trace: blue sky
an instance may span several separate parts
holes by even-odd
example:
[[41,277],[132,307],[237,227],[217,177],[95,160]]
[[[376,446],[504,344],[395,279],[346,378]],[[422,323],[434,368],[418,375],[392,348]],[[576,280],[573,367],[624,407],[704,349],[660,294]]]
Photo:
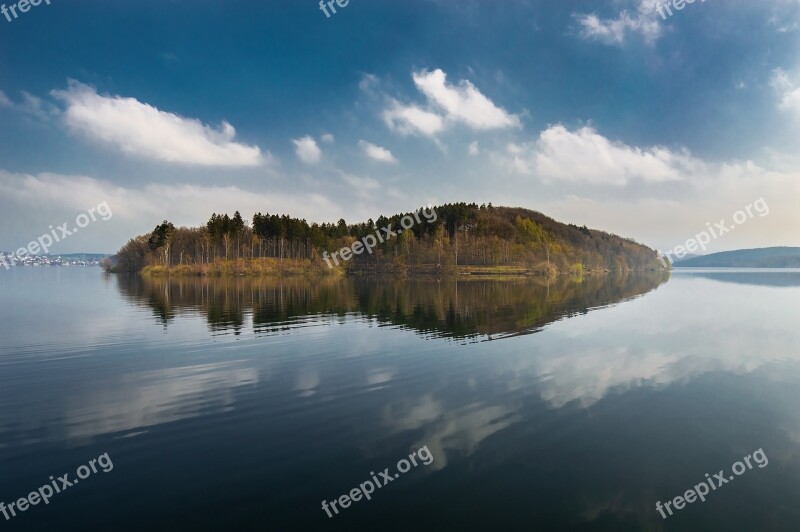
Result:
[[182,226],[204,223],[212,211],[287,213],[314,221],[359,220],[439,202],[468,201],[527,207],[565,221],[611,231],[666,250],[763,197],[770,215],[756,217],[712,243],[711,251],[772,245],[797,245],[800,160],[796,155],[800,122],[800,2],[793,0],[694,2],[663,21],[655,0],[558,1],[542,0],[353,0],[328,19],[315,1],[141,1],[132,6],[117,2],[51,0],[0,24],[0,247],[11,251],[106,200],[114,218],[96,222],[52,249],[56,253],[83,251],[113,252],[132,235],[148,232],[165,217]]

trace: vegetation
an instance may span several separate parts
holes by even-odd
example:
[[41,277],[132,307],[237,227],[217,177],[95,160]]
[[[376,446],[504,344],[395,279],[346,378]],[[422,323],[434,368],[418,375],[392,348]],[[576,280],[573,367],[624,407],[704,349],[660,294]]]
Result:
[[[379,244],[371,254],[363,253],[344,263],[334,272],[365,273],[458,273],[478,269],[484,272],[514,269],[518,273],[554,274],[571,272],[579,275],[596,271],[620,271],[662,269],[655,251],[633,241],[600,231],[560,223],[538,212],[523,209],[461,203],[434,206],[438,218],[429,224],[421,209],[418,214],[422,222]],[[318,224],[291,217],[257,213],[249,224],[238,211],[232,217],[214,213],[204,227],[176,227],[166,220],[150,233],[132,239],[118,251],[115,271],[158,274],[253,275],[301,273],[330,273],[322,258],[323,252],[332,253],[386,227],[399,228],[401,217],[414,213],[404,213],[350,225],[342,219],[335,224]]]

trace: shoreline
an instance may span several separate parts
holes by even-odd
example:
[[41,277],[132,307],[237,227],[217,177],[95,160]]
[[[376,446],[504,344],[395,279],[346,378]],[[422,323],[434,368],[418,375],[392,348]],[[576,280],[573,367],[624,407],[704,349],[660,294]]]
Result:
[[[198,265],[160,266],[146,266],[137,273],[145,277],[273,277],[382,277],[386,276],[401,277],[520,278],[553,278],[566,275],[578,278],[616,273],[633,273],[655,271],[669,271],[652,269],[600,270],[583,269],[579,264],[565,270],[545,265],[528,266],[426,265],[408,265],[385,268],[366,268],[353,265],[348,268],[327,268],[322,262],[315,262],[309,259],[284,259],[262,258],[258,259],[230,260]],[[111,273],[124,273],[110,269]]]

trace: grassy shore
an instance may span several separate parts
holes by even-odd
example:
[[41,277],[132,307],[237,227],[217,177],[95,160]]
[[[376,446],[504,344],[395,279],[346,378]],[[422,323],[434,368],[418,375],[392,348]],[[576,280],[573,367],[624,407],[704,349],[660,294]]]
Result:
[[221,260],[210,263],[194,265],[162,266],[147,266],[140,271],[143,276],[154,277],[174,276],[178,277],[185,276],[272,276],[276,277],[293,276],[300,276],[343,275],[344,271],[340,268],[329,269],[322,263],[318,263],[305,259],[290,259],[259,258],[255,259]]
[[255,259],[221,260],[208,264],[171,266],[147,266],[141,271],[142,275],[149,277],[177,277],[200,276],[233,277],[237,276],[268,277],[306,276],[310,277],[351,275],[356,276],[391,275],[396,277],[417,276],[461,276],[498,278],[503,277],[555,277],[561,275],[578,276],[609,273],[607,270],[597,271],[584,270],[576,264],[564,272],[544,263],[534,266],[515,266],[437,265],[395,265],[379,269],[358,267],[349,263],[346,268],[340,267],[328,268],[324,262],[305,259],[290,259],[259,258]]

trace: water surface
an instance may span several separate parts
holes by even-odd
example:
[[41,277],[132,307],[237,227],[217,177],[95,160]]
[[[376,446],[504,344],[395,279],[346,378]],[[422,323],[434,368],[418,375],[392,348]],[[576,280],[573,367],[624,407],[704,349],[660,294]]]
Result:
[[[544,281],[182,279],[174,281],[108,276],[93,268],[20,268],[0,273],[3,319],[0,326],[0,499],[8,504],[107,451],[115,469],[91,477],[8,521],[0,520],[8,530],[725,530],[796,530],[800,520],[800,331],[800,272],[676,271],[671,275],[626,275]],[[770,463],[752,470],[665,520],[655,510],[656,501],[664,502],[761,447]],[[377,492],[329,519],[320,504],[340,496],[424,445],[432,452],[433,463],[413,469]]]

